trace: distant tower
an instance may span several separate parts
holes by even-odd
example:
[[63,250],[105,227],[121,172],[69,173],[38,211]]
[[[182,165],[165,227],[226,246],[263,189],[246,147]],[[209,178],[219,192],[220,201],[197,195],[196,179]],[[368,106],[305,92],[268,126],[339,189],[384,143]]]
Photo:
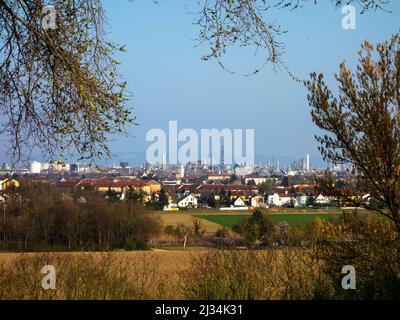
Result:
[[306,156],[306,172],[309,172],[310,170],[310,156],[308,153]]
[[162,170],[165,170],[166,169],[167,161],[166,157],[166,153],[164,152],[162,156]]
[[185,168],[183,164],[181,164],[180,167],[180,177],[181,179],[184,178],[185,174]]
[[220,161],[221,165],[221,170],[224,170],[225,165],[224,160],[224,146],[222,143],[221,149],[221,153],[220,157],[221,157]]
[[40,174],[41,172],[41,168],[42,166],[40,162],[34,161],[31,164],[30,169],[30,173],[33,174]]

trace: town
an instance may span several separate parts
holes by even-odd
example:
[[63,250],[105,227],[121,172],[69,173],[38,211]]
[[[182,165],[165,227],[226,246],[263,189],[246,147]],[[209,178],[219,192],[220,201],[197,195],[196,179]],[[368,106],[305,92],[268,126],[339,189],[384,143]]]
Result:
[[[349,182],[355,180],[355,173],[353,169],[338,165],[332,165],[324,169],[315,169],[310,167],[310,157],[307,153],[304,159],[294,162],[290,165],[280,165],[280,162],[255,165],[212,165],[200,162],[175,165],[155,165],[145,164],[138,167],[130,167],[128,163],[122,163],[101,169],[93,165],[80,163],[42,163],[35,161],[31,163],[29,169],[12,169],[4,163],[0,170],[1,183],[0,188],[4,196],[8,187],[13,186],[18,186],[18,179],[28,178],[35,181],[48,182],[66,195],[80,194],[84,191],[96,191],[104,194],[105,199],[110,197],[123,201],[134,197],[139,198],[143,204],[158,203],[158,209],[171,212],[199,208],[210,208],[222,211],[233,211],[250,210],[256,208],[271,208],[275,207],[296,208],[331,207],[343,207],[347,204],[332,196],[321,193],[315,186],[316,177],[325,175],[327,171],[333,174],[338,181]],[[358,194],[353,196],[365,202],[369,199],[369,194]],[[84,197],[80,199],[85,202]]]

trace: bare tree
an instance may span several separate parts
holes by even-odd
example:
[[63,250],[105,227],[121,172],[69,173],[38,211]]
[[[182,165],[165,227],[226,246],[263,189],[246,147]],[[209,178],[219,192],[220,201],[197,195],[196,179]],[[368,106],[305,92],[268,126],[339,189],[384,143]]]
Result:
[[[355,75],[343,62],[340,66],[340,74],[335,76],[339,84],[337,97],[325,82],[323,75],[312,73],[310,81],[305,82],[309,92],[308,99],[312,108],[312,118],[316,125],[327,133],[316,138],[321,143],[319,148],[324,158],[336,164],[352,164],[358,174],[359,183],[370,195],[373,200],[368,204],[364,204],[367,208],[378,212],[392,220],[400,234],[400,48],[399,35],[395,35],[390,40],[375,46],[366,41],[359,52],[359,63]],[[354,191],[355,187],[343,186],[338,190],[329,179],[325,187],[336,195],[345,194],[350,190]]]
[[177,233],[179,237],[183,240],[183,248],[186,249],[187,242],[189,237],[191,236],[192,232],[191,228],[188,226],[183,224],[179,224],[176,228]]
[[[265,65],[270,64],[288,70],[282,59],[282,54],[284,51],[284,45],[278,38],[287,31],[276,21],[270,21],[264,17],[272,8],[293,10],[301,8],[305,4],[311,2],[307,0],[275,0],[271,1],[263,0],[197,0],[196,23],[200,28],[198,38],[199,43],[208,45],[210,48],[210,52],[202,57],[204,60],[215,59],[223,69],[234,73],[226,67],[222,60],[228,49],[233,46],[248,47],[253,47],[256,52],[260,51],[265,54],[265,58],[259,68],[252,71],[247,75],[258,73]],[[361,13],[371,10],[383,9],[391,1],[385,0],[330,0],[337,7],[351,4],[358,5],[361,9]],[[319,0],[315,0],[311,3],[318,4]]]

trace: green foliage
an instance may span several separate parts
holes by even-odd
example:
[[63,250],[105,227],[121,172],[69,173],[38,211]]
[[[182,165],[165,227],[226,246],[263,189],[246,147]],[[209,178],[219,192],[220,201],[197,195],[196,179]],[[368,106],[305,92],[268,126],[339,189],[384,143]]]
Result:
[[269,218],[259,210],[255,210],[252,215],[243,222],[238,229],[238,230],[243,236],[245,240],[247,247],[253,249],[259,245],[264,244],[268,244],[271,235],[273,230],[273,224]]
[[163,187],[158,194],[154,193],[155,194],[152,194],[151,200],[148,204],[148,205],[156,210],[163,210],[165,206],[168,206],[169,202],[169,196],[165,189]]
[[172,235],[174,236],[176,235],[176,231],[174,227],[175,226],[170,225],[166,225],[164,228],[164,233],[168,235]]
[[148,250],[149,248],[149,247],[148,243],[144,242],[143,240],[129,239],[126,241],[126,245],[125,248],[127,251],[144,250]]

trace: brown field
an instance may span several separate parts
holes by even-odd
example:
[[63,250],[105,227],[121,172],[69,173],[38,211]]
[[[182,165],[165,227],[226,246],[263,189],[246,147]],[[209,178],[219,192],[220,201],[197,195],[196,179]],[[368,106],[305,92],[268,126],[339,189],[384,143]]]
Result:
[[[97,283],[94,288],[103,286],[103,282],[109,282],[103,287],[118,292],[113,285],[116,280],[105,280],[109,271],[112,275],[123,274],[118,286],[123,287],[125,281],[127,286],[132,285],[141,295],[130,295],[125,292],[121,297],[113,295],[113,299],[132,299],[164,298],[171,299],[179,299],[180,274],[188,269],[192,258],[202,253],[198,250],[174,251],[155,250],[155,251],[116,252],[108,253],[12,253],[0,253],[0,268],[3,274],[0,278],[0,286],[3,286],[3,293],[0,287],[0,300],[5,299],[70,299],[67,295],[73,292],[73,299],[107,299],[107,295],[97,294],[95,288],[88,296],[86,292],[79,295],[74,292],[74,286],[78,287],[81,285],[75,283],[84,283],[88,280],[90,284]],[[57,272],[57,283],[63,283],[61,291],[55,289],[54,297],[39,289],[42,277],[41,268],[46,265],[55,265]],[[5,270],[13,270],[13,275],[8,278]],[[69,288],[65,289],[66,281],[72,283]],[[84,277],[76,282],[75,278],[79,277],[79,273]],[[75,272],[72,282],[68,275]],[[13,279],[22,279],[19,283]],[[162,290],[159,289],[162,283]]]
[[[294,283],[301,283],[301,287],[305,284],[304,280],[293,282],[292,276],[303,277],[315,268],[315,264],[310,265],[304,251],[284,251],[276,250],[255,252],[254,256],[248,256],[249,251],[227,252],[205,250],[167,251],[157,250],[157,251],[97,253],[34,253],[28,254],[0,253],[0,299],[70,299],[74,300],[113,299],[163,299],[204,298],[202,288],[203,283],[209,285],[209,281],[219,281],[224,278],[226,288],[245,281],[246,285],[256,286],[257,292],[256,299],[278,299],[284,297],[286,288]],[[41,268],[46,265],[54,265],[57,273],[57,289],[48,291],[41,288],[42,277]],[[241,296],[221,296],[221,298],[248,298],[246,290],[240,292]]]
[[[118,259],[125,259],[131,263],[135,264],[144,259],[157,261],[159,265],[159,271],[169,277],[176,275],[188,268],[191,259],[199,254],[200,249],[198,248],[192,250],[189,249],[185,250],[164,250],[156,249],[152,251],[133,251],[127,252],[123,251],[119,252],[108,253]],[[33,256],[40,254],[41,253],[0,253],[0,264],[5,263],[7,264],[11,262],[16,258],[22,255]],[[55,255],[83,255],[80,253],[51,253]],[[82,253],[84,254],[94,256],[94,257],[102,255],[104,253],[91,252],[89,253]]]
[[[161,218],[161,220],[164,226],[169,225],[171,225],[175,227],[179,225],[179,224],[183,224],[189,226],[190,228],[193,224],[193,218],[194,218],[192,214],[180,213],[164,213],[160,214],[156,214]],[[207,235],[208,234],[213,234],[223,227],[222,226],[216,223],[211,222],[204,219],[200,219],[203,227],[205,230]]]

